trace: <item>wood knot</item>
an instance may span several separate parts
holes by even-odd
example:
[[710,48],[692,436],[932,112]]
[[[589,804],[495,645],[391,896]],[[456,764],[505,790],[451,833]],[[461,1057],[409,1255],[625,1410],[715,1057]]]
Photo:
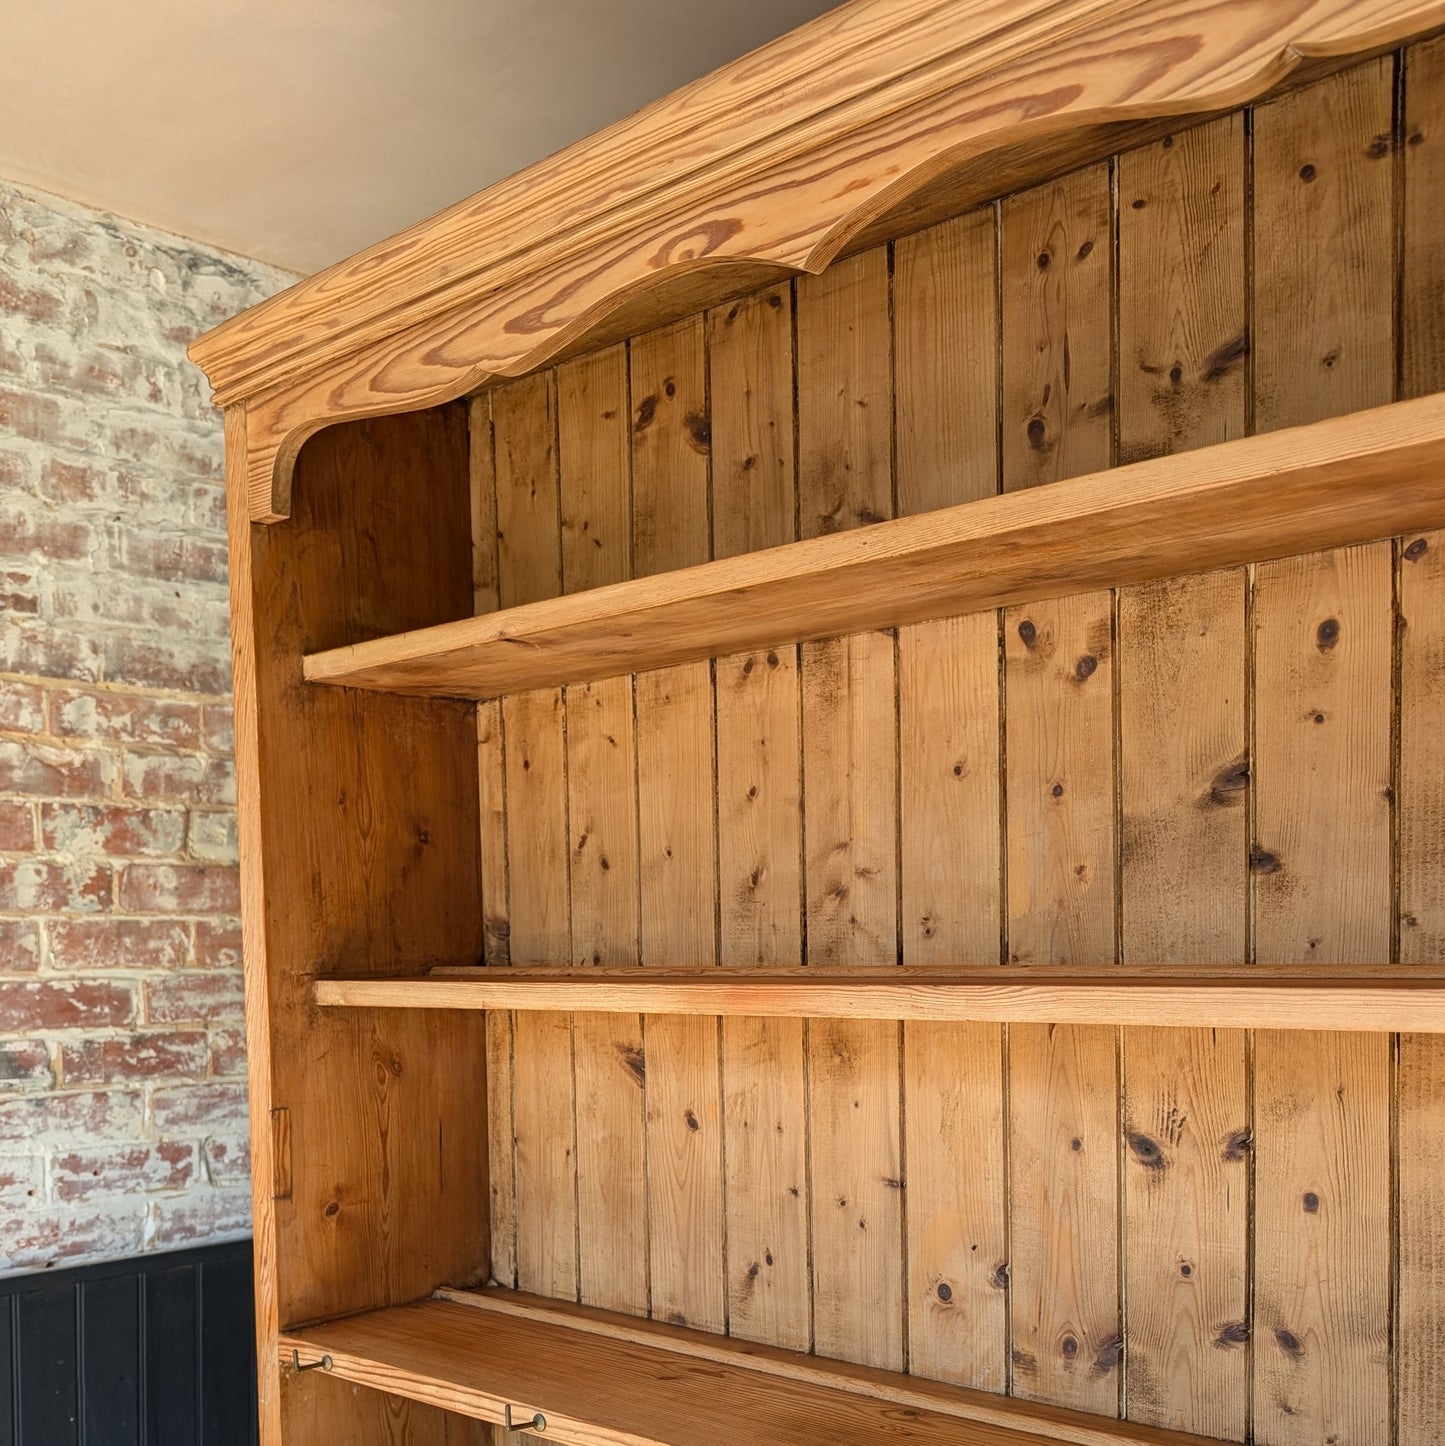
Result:
[[1090,654],[1085,654],[1077,660],[1074,671],[1076,678],[1081,682],[1086,680],[1094,674],[1098,666],[1097,658]]
[[1318,649],[1322,652],[1328,651],[1336,646],[1340,638],[1341,628],[1338,618],[1330,617],[1321,622],[1317,628],[1316,639]]
[[1417,538],[1405,547],[1403,555],[1408,562],[1416,562],[1428,553],[1428,544],[1425,538]]
[[658,398],[654,395],[648,395],[638,403],[635,414],[633,428],[635,434],[641,434],[654,422],[658,405]]
[[1102,1375],[1117,1368],[1123,1353],[1123,1339],[1118,1333],[1113,1333],[1101,1343],[1092,1367],[1093,1374]]
[[1009,1269],[1007,1263],[1001,1262],[996,1265],[990,1277],[991,1284],[997,1289],[1006,1290],[1009,1284]]
[[699,1131],[700,1127],[698,1120],[693,1110],[689,1108],[684,1113],[684,1121],[689,1131],[694,1132]]
[[1223,1160],[1231,1162],[1245,1160],[1252,1146],[1252,1138],[1248,1128],[1234,1130],[1225,1140],[1222,1154]]
[[1061,1353],[1065,1359],[1071,1360],[1077,1357],[1079,1350],[1079,1342],[1073,1335],[1065,1335],[1060,1344]]
[[341,1207],[339,1202],[333,1200],[326,1205],[323,1212],[326,1218],[330,1219],[334,1219],[340,1212]]
[[1318,1194],[1312,1191],[1306,1191],[1302,1198],[1302,1207],[1306,1214],[1318,1214],[1320,1207],[1320,1200]]
[[1070,1144],[1070,1148],[1072,1152],[1081,1152],[1083,1149],[1083,1142],[1081,1138],[1076,1136],[1071,1139]]
[[1282,867],[1281,861],[1277,855],[1256,845],[1250,849],[1249,858],[1249,864],[1250,872],[1258,876],[1264,876],[1271,875],[1280,871]]
[[953,1292],[951,1286],[946,1282],[939,1282],[936,1288],[936,1294],[939,1301],[945,1304],[950,1303],[953,1298]]
[[1061,798],[1065,791],[1064,786],[1060,783],[1055,783],[1051,789],[1051,795],[1056,799]]
[[1036,261],[1037,268],[1041,271],[1046,271],[1049,267],[1051,263],[1051,254],[1046,250],[1038,254]]
[[1312,183],[1317,177],[1318,172],[1315,166],[1310,163],[1306,163],[1300,169],[1298,174],[1301,181],[1307,184]]
[[1136,1160],[1143,1166],[1152,1171],[1163,1171],[1167,1165],[1167,1160],[1164,1151],[1158,1142],[1141,1131],[1128,1135],[1128,1145]]
[[1043,418],[1036,415],[1027,422],[1026,432],[1029,443],[1036,450],[1042,449],[1045,443],[1047,435],[1047,428]]
[[1018,624],[1017,632],[1019,637],[1026,647],[1032,648],[1037,640],[1037,630],[1035,624],[1030,619],[1025,619]]
[[1094,242],[1091,240],[1085,240],[1079,247],[1076,253],[1076,261],[1082,262],[1091,254],[1094,248]]
[[1276,1341],[1281,1350],[1293,1360],[1302,1360],[1305,1354],[1304,1346],[1301,1340],[1292,1332],[1284,1328],[1279,1328],[1274,1333]]
[[1226,1349],[1247,1344],[1250,1338],[1250,1330],[1248,1324],[1242,1321],[1228,1323],[1221,1327],[1213,1342],[1216,1348]]

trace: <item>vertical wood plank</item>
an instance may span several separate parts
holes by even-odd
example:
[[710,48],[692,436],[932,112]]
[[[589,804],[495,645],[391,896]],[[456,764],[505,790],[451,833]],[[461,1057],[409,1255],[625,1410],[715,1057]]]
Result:
[[1256,1038],[1257,1153],[1255,1439],[1268,1443],[1316,1443],[1330,1438],[1382,1444],[1390,1440],[1389,1343],[1390,1198],[1389,1171],[1388,1035],[1330,1033],[1311,1034],[1308,1052],[1279,1032],[1261,1031]]
[[1009,961],[1020,964],[1107,963],[1114,959],[1115,868],[1111,600],[1108,592],[1084,594],[1005,610],[1005,660],[1007,697],[1008,901]]
[[[882,1023],[816,1020],[808,1026],[814,1338],[819,1353],[895,1369],[903,1367],[905,1339],[899,1027]],[[833,965],[897,960],[897,848],[895,642],[890,634],[866,633],[802,646],[806,912],[809,961]],[[887,254],[874,249],[797,283],[799,507],[803,536],[815,536],[886,518],[893,511],[891,358]]]
[[[907,1170],[908,1358],[911,1372],[1000,1392],[1007,1384],[1007,1244],[1005,1211],[1003,1046],[1000,1026],[907,1023],[904,1041],[904,1109]],[[1000,955],[1000,834],[997,615],[993,612],[899,629],[900,879],[904,963],[996,963]],[[899,511],[912,513],[993,494],[997,489],[997,212],[989,207],[896,243],[894,288],[895,390]]]
[[[1009,1176],[1012,1387],[1017,1394],[1114,1416],[1119,1406],[1118,1172],[1116,1032],[1105,1028],[1014,1026],[1009,1029]],[[1004,613],[1006,801],[1007,959],[1012,963],[1107,963],[1115,958],[1115,888],[1112,597],[1099,591]],[[1109,167],[1095,166],[1005,201],[1001,214],[1002,485],[1013,491],[1108,466],[1112,458],[1112,228]]]
[[1009,198],[1003,203],[1001,223],[1002,291],[1002,450],[1004,490],[1014,490],[1098,470],[1109,465],[1112,404],[1110,338],[1112,326],[1110,183],[1107,165],[1099,164]]
[[[722,1024],[728,1313],[730,1334],[803,1351],[811,1345],[803,1021],[728,1017]],[[721,962],[729,966],[801,963],[801,790],[796,646],[716,660],[719,934]],[[708,328],[715,550],[718,557],[783,544],[797,536],[794,461],[792,311],[790,288],[779,287],[710,314]]]
[[998,317],[997,210],[990,205],[896,242],[893,291],[896,415],[897,513],[909,516],[995,494],[999,486],[997,448],[998,409],[997,390]]
[[[1255,836],[1250,847],[1257,957],[1262,962],[1386,962],[1391,950],[1391,549],[1381,545],[1260,565],[1255,576]],[[1331,1434],[1368,1443],[1389,1439],[1390,1049],[1383,1037],[1259,1034],[1256,1044],[1256,1281],[1254,1430],[1266,1446],[1319,1441]],[[1260,107],[1255,116],[1254,318],[1257,428],[1264,431],[1389,401],[1394,371],[1392,64],[1387,56]]]
[[[509,1286],[516,1285],[516,1214],[512,1085],[513,1021],[510,1012],[490,1011],[486,1019],[489,1198],[492,1279]],[[484,942],[483,962],[501,968],[510,963],[504,742],[501,700],[488,700],[477,705],[478,772]],[[498,526],[491,397],[488,393],[469,402],[469,439],[472,504],[473,607],[478,616],[499,607]]]
[[[1445,532],[1400,539],[1399,567],[1399,950],[1401,963],[1437,963],[1445,954],[1445,760],[1439,745],[1438,722],[1445,704]],[[1431,1446],[1445,1417],[1445,1220],[1439,1206],[1440,1181],[1445,1178],[1445,1037],[1407,1034],[1400,1039],[1398,1067],[1398,1190],[1397,1413],[1399,1446]],[[1401,395],[1418,396],[1445,386],[1445,38],[1410,46],[1404,53],[1404,160]]]
[[1387,55],[1258,107],[1255,113],[1254,325],[1256,430],[1262,432],[1340,415],[1391,401],[1395,369],[1393,220],[1395,212],[1392,131],[1392,59]]
[[[571,1299],[577,1290],[576,1137],[572,1076],[572,1031],[569,1017],[518,1012],[513,1021],[513,1112],[517,1282],[521,1289]],[[571,957],[567,807],[563,695],[559,688],[510,695],[501,701],[509,873],[508,957],[514,964],[553,964]],[[562,589],[555,374],[547,372],[507,385],[493,395],[499,569],[498,590],[504,608],[561,594]]]
[[1009,1037],[1011,1135],[1008,1175],[1012,1220],[1013,1394],[1108,1415],[1118,1414],[1118,1365],[1122,1353],[1116,1280],[1117,1262],[1116,1030],[1106,1026],[1012,1026]]
[[[604,1308],[646,1315],[648,1300],[642,1033],[639,1016],[580,1012],[572,1019],[577,1118],[577,1228],[580,1299]],[[631,965],[638,959],[638,869],[632,686],[625,677],[565,689],[572,963],[576,965]],[[558,445],[564,591],[570,593],[626,579],[630,572],[630,495],[626,348],[619,346],[560,366],[557,375]]]
[[[1247,1432],[1249,1135],[1245,1034],[1200,1030],[1124,1030],[1125,1226],[1124,1280],[1129,1319],[1126,1416],[1148,1424],[1241,1441]],[[1246,573],[1241,569],[1119,589],[1121,958],[1131,964],[1239,963],[1247,958]],[[1119,158],[1119,451],[1122,462],[1172,453],[1241,436],[1246,428],[1245,117],[1238,113],[1124,155]]]
[[[717,1019],[654,1015],[646,1020],[648,1204],[653,1314],[661,1318],[719,1332],[726,1328],[722,1182],[722,1112]],[[711,665],[698,663],[637,675],[636,693],[641,884],[641,962],[694,968],[717,963],[713,715]],[[703,322],[697,316],[631,342],[634,567],[639,576],[704,562],[710,555],[709,431]]]

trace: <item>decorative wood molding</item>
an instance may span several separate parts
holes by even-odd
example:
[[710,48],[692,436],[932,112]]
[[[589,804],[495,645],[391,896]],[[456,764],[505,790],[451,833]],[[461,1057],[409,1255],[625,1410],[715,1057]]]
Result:
[[840,255],[1108,152],[1124,135],[1243,104],[1323,64],[1390,46],[1445,24],[1445,0],[855,0],[668,98],[256,307],[200,338],[190,349],[224,404],[247,407],[249,515],[259,522],[288,515],[291,466],[304,439],[332,421],[435,405],[590,344],[683,314],[794,273],[818,273]]

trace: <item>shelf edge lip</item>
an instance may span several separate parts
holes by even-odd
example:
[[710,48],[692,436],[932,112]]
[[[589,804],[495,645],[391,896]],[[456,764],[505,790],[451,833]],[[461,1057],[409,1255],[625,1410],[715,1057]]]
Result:
[[692,977],[648,980],[507,978],[508,970],[498,968],[495,979],[429,976],[418,979],[319,979],[312,986],[317,1007],[410,1008],[922,1020],[944,1022],[1094,1022],[1141,1026],[1313,1029],[1367,1032],[1445,1033],[1445,980],[1435,974],[1425,978],[1301,977],[1182,979],[1122,975],[1120,979],[1010,979],[895,983],[827,974],[814,981]]

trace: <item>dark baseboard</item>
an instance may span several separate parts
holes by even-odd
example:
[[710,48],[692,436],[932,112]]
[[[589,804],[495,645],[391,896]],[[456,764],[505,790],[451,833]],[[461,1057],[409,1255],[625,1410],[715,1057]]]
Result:
[[0,1446],[251,1446],[257,1440],[251,1244],[243,1242],[0,1280]]

